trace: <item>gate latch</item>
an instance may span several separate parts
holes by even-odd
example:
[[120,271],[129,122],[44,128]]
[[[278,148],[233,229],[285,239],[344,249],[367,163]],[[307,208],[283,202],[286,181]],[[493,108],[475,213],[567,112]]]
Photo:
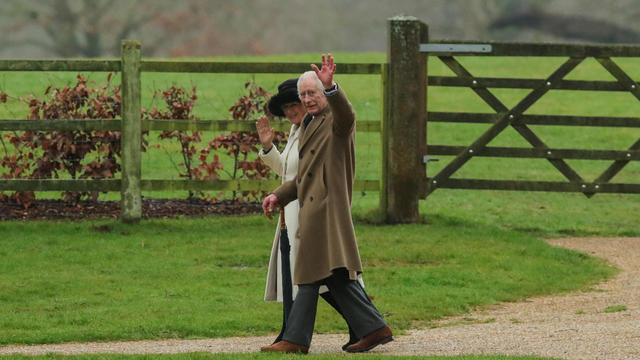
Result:
[[429,162],[433,162],[438,161],[440,160],[437,158],[432,158],[427,155],[424,155],[423,159],[423,163],[426,164]]

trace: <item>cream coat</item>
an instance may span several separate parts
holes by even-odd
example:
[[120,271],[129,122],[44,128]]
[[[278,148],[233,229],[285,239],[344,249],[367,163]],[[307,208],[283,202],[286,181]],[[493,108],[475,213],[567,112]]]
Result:
[[331,276],[333,269],[346,268],[349,272],[350,278],[355,280],[362,271],[360,258],[350,211],[353,183],[355,176],[355,113],[341,88],[335,95],[326,97],[330,105],[314,117],[306,129],[302,125],[299,143],[299,158],[296,178],[285,182],[273,192],[277,196],[279,205],[285,205],[297,199],[300,205],[297,254],[293,274],[294,284],[309,284]]
[[[298,144],[299,126],[293,125],[289,133],[288,141],[281,154],[275,146],[266,154],[261,150],[259,154],[261,159],[282,178],[282,183],[294,179],[297,173],[298,161]],[[267,275],[264,301],[283,301],[282,272],[282,264],[279,247],[280,247],[280,219],[279,217],[272,247]],[[291,249],[290,254],[291,273],[293,278],[295,260],[298,244],[296,238],[296,234],[298,227],[298,221],[299,205],[297,200],[289,203],[284,209],[286,226]],[[295,299],[297,293],[298,287],[293,284],[293,299]],[[320,292],[324,292],[329,290],[324,286],[320,288]]]

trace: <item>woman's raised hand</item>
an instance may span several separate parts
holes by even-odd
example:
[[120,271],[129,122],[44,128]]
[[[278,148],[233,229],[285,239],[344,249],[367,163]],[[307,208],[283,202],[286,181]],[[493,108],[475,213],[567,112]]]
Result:
[[274,129],[270,127],[269,119],[265,116],[260,116],[256,122],[256,126],[260,142],[261,142],[264,151],[270,150],[273,145],[273,140],[275,136]]

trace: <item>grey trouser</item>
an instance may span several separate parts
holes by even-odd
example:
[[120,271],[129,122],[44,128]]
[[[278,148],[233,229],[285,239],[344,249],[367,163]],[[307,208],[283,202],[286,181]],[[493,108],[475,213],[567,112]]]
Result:
[[347,271],[343,269],[338,269],[329,277],[315,283],[298,285],[298,292],[289,316],[283,339],[299,345],[309,346],[312,338],[316,314],[319,286],[326,285],[342,311],[344,317],[357,336],[361,338],[387,325],[385,321],[361,286],[357,281],[349,279]]

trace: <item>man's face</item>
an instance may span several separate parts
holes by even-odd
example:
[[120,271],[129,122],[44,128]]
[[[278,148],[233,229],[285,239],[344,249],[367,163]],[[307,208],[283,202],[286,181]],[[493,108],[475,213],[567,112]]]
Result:
[[281,108],[285,115],[288,120],[292,123],[299,126],[305,114],[305,110],[302,104],[298,102],[289,102],[291,103],[284,104]]
[[328,106],[328,102],[325,96],[322,91],[318,88],[316,80],[312,78],[304,78],[300,85],[299,91],[299,95],[300,99],[306,110],[309,114],[313,115],[317,114],[323,110]]

